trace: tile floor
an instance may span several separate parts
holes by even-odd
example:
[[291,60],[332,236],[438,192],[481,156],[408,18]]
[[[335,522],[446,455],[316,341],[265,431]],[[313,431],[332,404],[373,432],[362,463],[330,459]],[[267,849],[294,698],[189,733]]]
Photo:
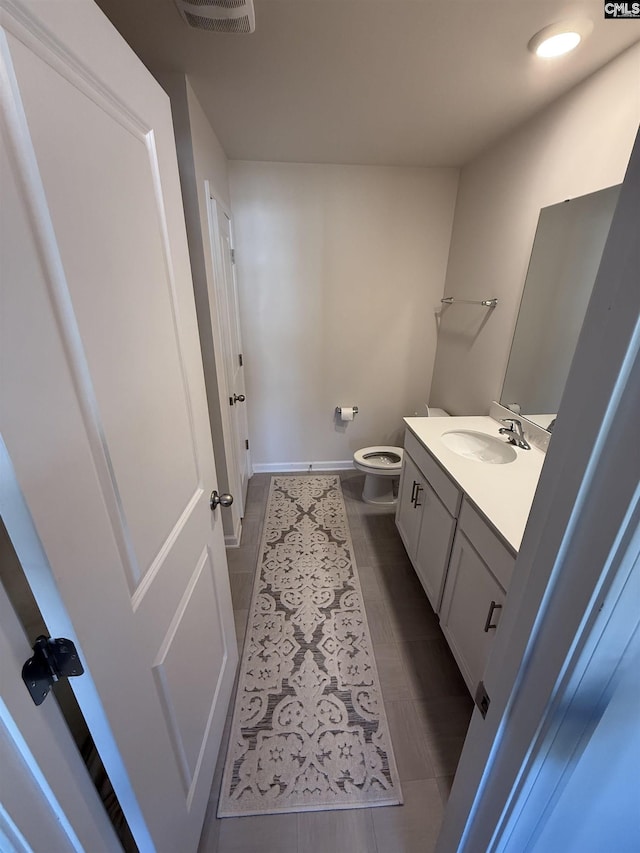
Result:
[[[434,849],[443,813],[472,711],[472,701],[420,584],[408,560],[395,526],[393,510],[366,505],[360,499],[364,475],[356,471],[341,471],[340,476],[389,724],[404,797],[404,806],[283,815],[217,819],[215,815],[227,740],[221,749],[199,853],[429,853]],[[271,474],[256,474],[250,482],[241,546],[227,551],[238,642],[242,646]]]

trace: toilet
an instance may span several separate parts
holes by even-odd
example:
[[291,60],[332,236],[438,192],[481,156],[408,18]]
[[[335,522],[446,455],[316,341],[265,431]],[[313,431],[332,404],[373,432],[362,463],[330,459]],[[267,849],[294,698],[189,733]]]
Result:
[[[402,448],[394,446],[372,446],[354,452],[353,460],[355,468],[366,474],[362,497],[363,501],[370,504],[386,505],[391,506],[396,504],[398,499],[398,491],[397,486],[401,472],[404,452]],[[429,417],[450,417],[449,413],[445,409],[431,407],[425,404],[425,408]]]
[[404,452],[402,448],[393,446],[374,446],[361,449],[355,452],[353,457],[354,467],[366,474],[362,497],[363,501],[370,504],[385,505],[391,506],[397,504],[397,485],[401,471]]

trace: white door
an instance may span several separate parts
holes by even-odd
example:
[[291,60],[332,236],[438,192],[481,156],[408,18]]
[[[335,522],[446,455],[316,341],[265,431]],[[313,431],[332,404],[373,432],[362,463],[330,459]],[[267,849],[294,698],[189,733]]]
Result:
[[217,204],[218,236],[220,247],[222,281],[226,309],[224,318],[227,343],[225,358],[226,364],[227,385],[230,397],[232,430],[234,435],[234,448],[240,493],[238,497],[245,505],[248,482],[249,461],[247,403],[245,391],[242,344],[239,317],[239,304],[232,243],[231,224],[229,215]]
[[54,850],[58,852],[90,850],[95,853],[121,850],[119,843],[55,701],[52,696],[40,707],[35,706],[21,678],[22,665],[33,653],[2,584],[0,584],[0,682],[2,689],[0,706],[0,851]]
[[[197,848],[237,660],[220,510],[211,513],[208,497],[216,482],[170,111],[167,97],[91,0],[51,3],[3,1],[0,46],[3,120],[1,234],[2,306],[0,427],[16,484],[2,491],[2,513],[48,627],[68,618],[87,671],[94,693],[76,687],[78,700],[141,850],[191,851]],[[35,541],[42,546],[48,568],[32,572],[24,555]]]

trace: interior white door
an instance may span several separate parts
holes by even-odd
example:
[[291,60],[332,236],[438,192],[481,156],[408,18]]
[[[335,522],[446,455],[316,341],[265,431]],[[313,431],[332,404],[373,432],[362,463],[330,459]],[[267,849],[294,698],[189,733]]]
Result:
[[[167,97],[91,0],[51,3],[2,1],[1,59],[3,136],[0,264],[3,274],[1,430],[15,476],[16,489],[3,492],[3,513],[17,552],[29,547],[25,526],[12,525],[17,493],[23,499],[98,698],[93,704],[79,688],[76,693],[103,760],[141,850],[192,851],[197,847],[238,658],[220,513],[209,509],[209,495],[216,481],[170,110]],[[43,573],[32,572],[20,557],[48,626],[60,616]]]
[[227,339],[226,368],[230,397],[233,401],[232,412],[232,427],[234,435],[239,484],[241,492],[242,507],[246,500],[249,472],[248,423],[243,361],[243,354],[240,324],[238,291],[232,252],[232,239],[230,218],[218,205],[218,230],[221,252],[223,283],[225,292]]
[[0,682],[2,689],[0,706],[0,850],[9,852],[28,850],[54,850],[58,853],[90,851],[119,851],[121,847],[54,699],[50,698],[40,707],[35,706],[21,679],[22,666],[32,653],[25,634],[1,583],[0,586]]

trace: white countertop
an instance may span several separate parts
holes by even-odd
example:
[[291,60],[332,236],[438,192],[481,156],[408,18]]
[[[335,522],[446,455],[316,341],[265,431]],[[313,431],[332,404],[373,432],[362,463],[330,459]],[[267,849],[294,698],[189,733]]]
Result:
[[412,417],[404,419],[409,429],[434,457],[511,547],[518,552],[545,457],[545,453],[535,447],[525,450],[515,447],[517,459],[506,464],[491,464],[463,457],[447,448],[441,440],[442,435],[453,430],[473,430],[486,433],[505,441],[498,431],[500,424],[489,416],[440,418],[436,417]]

